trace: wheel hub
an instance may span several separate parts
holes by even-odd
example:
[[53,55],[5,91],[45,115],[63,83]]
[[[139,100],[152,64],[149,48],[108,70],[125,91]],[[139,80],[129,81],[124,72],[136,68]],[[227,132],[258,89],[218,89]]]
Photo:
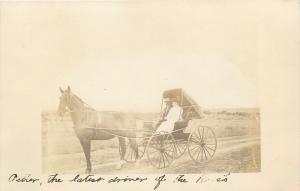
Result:
[[203,147],[205,146],[205,142],[201,142],[200,144],[202,148]]

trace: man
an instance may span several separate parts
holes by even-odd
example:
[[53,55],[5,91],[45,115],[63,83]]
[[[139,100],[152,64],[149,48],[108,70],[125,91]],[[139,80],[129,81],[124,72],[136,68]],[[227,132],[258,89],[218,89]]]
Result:
[[166,106],[162,116],[162,120],[158,123],[158,130],[157,128],[156,132],[166,132],[170,133],[173,131],[175,122],[179,121],[181,120],[182,108],[178,105],[177,100],[166,98],[164,101]]

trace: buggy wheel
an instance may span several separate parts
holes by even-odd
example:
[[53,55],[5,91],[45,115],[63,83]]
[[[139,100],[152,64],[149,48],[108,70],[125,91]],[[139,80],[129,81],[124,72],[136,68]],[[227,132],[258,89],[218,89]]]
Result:
[[199,126],[195,131],[190,134],[188,141],[188,151],[191,158],[193,160],[197,163],[201,163],[206,162],[212,159],[216,151],[217,147],[217,140],[215,134],[211,128],[206,126]]
[[173,161],[175,156],[175,143],[172,134],[165,132],[159,132],[161,133],[154,134],[150,139],[147,145],[147,157],[152,166],[153,166],[160,169],[168,167]]
[[[127,139],[126,142],[126,151],[124,156],[124,160],[129,163],[133,163],[137,161],[135,160],[142,158],[143,154],[144,156],[145,147],[142,145],[144,145],[143,140],[135,139]],[[134,149],[133,147],[132,149],[130,142],[132,142],[132,144],[137,146],[138,155],[136,158],[136,153]],[[119,150],[120,156],[122,153],[121,148],[119,145]]]
[[174,156],[176,159],[182,156],[185,152],[187,148],[187,141],[185,140],[179,140],[181,139],[177,140],[175,138],[175,156]]

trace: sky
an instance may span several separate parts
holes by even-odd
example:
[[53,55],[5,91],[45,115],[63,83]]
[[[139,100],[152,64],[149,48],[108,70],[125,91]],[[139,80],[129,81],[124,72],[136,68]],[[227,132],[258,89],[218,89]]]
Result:
[[2,41],[5,46],[3,55],[10,55],[14,51],[18,56],[3,56],[2,61],[11,64],[2,66],[3,75],[3,81],[7,81],[13,76],[18,76],[19,81],[11,80],[6,92],[11,92],[8,97],[15,94],[34,99],[40,106],[42,110],[56,110],[58,103],[59,87],[65,88],[70,85],[74,93],[98,110],[143,111],[158,111],[162,92],[167,89],[176,88],[182,88],[203,107],[259,107],[258,99],[259,87],[258,62],[259,58],[258,49],[258,44],[261,20],[260,16],[253,17],[257,10],[254,4],[243,6],[236,4],[195,3],[181,2],[172,3],[156,1],[149,2],[115,3],[91,3],[31,4],[19,4],[13,7],[4,4],[2,14],[3,20]]
[[257,31],[257,20],[251,17],[253,13],[251,7],[237,10],[235,6],[226,6],[210,4],[201,4],[201,6],[194,6],[187,3],[170,6],[170,4],[157,3],[135,4],[129,6],[119,5],[92,8],[88,7],[79,9],[75,6],[61,17],[69,20],[59,29],[65,33],[74,29],[64,40],[75,45],[70,48],[73,52],[68,61],[73,60],[78,64],[65,74],[57,84],[65,88],[69,84],[75,93],[97,109],[102,110],[158,111],[160,105],[162,92],[167,89],[176,88],[184,88],[202,107],[258,107]]
[[69,75],[65,77],[62,87],[65,88],[70,85],[73,92],[94,107],[106,110],[154,111],[160,108],[162,92],[165,90],[175,88],[183,88],[189,95],[195,99],[200,106],[207,107],[258,107],[257,96],[258,88],[245,77],[237,67],[223,60],[214,58],[206,59],[199,57],[173,55],[168,57],[155,59],[151,58],[147,59],[109,60],[79,66],[75,69]]

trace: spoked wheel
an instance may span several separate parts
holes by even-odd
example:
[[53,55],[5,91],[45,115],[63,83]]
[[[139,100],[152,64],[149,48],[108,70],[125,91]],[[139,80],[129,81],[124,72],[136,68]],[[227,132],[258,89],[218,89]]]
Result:
[[191,158],[197,163],[201,163],[206,162],[212,159],[216,151],[217,147],[217,140],[215,134],[211,128],[206,126],[199,126],[195,131],[190,134],[188,141],[188,151]]
[[174,156],[176,159],[182,156],[185,152],[187,148],[187,142],[188,141],[179,139],[177,140],[176,138],[175,143],[175,156]]
[[[124,156],[124,160],[129,163],[133,163],[137,161],[135,160],[142,158],[142,157],[144,154],[145,148],[144,143],[142,139],[127,139],[126,142],[126,151]],[[136,157],[135,147],[135,145],[138,152],[138,157]],[[121,148],[119,145],[119,150],[120,156],[122,153]]]
[[147,146],[147,157],[151,164],[153,166],[160,169],[168,167],[173,161],[175,156],[175,142],[173,137],[172,134],[165,132],[161,132],[153,135],[150,139]]

